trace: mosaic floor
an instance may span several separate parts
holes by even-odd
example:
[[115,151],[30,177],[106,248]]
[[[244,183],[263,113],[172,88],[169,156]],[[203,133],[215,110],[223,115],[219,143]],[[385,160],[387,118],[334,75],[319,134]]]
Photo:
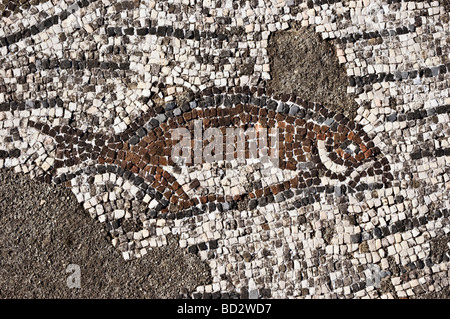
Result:
[[[180,248],[205,260],[211,269],[212,284],[199,286],[193,291],[182,290],[180,298],[405,298],[426,297],[448,290],[450,273],[449,215],[450,165],[449,89],[450,75],[450,4],[445,1],[384,1],[286,0],[216,1],[212,0],[130,1],[111,0],[37,1],[0,1],[0,167],[14,169],[44,183],[61,184],[71,189],[90,216],[104,224],[111,236],[111,244],[119,250],[125,260],[143,258],[152,248],[166,245],[169,233],[177,236]],[[291,58],[304,49],[295,47],[295,43],[316,43],[302,53],[306,60]],[[139,229],[125,232],[122,226],[126,220],[134,220]],[[190,151],[183,161],[176,161],[173,150]],[[228,134],[245,130],[256,133],[244,136]],[[282,49],[283,43],[293,43],[293,49]],[[185,132],[183,139],[173,133]],[[239,140],[244,150],[238,151]]]

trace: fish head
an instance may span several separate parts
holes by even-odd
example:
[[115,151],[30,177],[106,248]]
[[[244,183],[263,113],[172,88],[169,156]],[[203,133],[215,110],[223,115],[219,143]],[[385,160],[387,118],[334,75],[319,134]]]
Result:
[[362,125],[353,122],[341,115],[340,117],[346,125],[340,124],[331,126],[328,134],[322,138],[317,140],[317,149],[321,162],[327,170],[325,176],[334,179],[345,182],[352,188],[365,187],[364,185],[382,185],[386,186],[393,178],[390,165],[384,155],[365,131]]

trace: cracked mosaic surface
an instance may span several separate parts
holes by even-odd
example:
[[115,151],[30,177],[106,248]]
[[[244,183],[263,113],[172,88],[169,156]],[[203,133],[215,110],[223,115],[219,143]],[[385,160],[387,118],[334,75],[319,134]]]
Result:
[[[182,297],[301,298],[379,298],[420,297],[448,289],[449,261],[449,89],[450,70],[449,11],[445,1],[260,1],[139,1],[85,0],[79,1],[1,1],[0,42],[0,168],[13,168],[45,183],[62,184],[71,189],[90,216],[107,226],[113,244],[126,260],[144,257],[152,247],[167,245],[167,234],[178,235],[179,246],[209,263],[213,283],[198,286],[194,292],[183,292]],[[315,94],[276,92],[267,83],[279,69],[273,69],[275,57],[268,46],[270,37],[297,28],[311,28],[331,50],[344,75],[335,76],[348,95],[329,107],[322,101],[305,99]],[[245,161],[218,161],[178,165],[170,157],[176,142],[172,130],[185,127],[192,133],[196,122],[206,128],[277,128],[279,132],[278,166],[260,162],[245,153]],[[133,219],[138,227],[127,232],[122,225]],[[306,87],[324,89],[323,79]],[[349,97],[356,106],[356,112],[347,112]],[[315,62],[318,73],[330,64]],[[279,76],[277,81],[302,79]],[[288,49],[281,59],[291,59]],[[228,153],[227,141],[219,144]]]

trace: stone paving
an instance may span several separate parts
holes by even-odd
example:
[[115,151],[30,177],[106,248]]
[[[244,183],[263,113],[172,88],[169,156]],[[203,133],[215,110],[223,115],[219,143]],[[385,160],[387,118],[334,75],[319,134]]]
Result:
[[[168,233],[178,235],[180,247],[208,262],[213,280],[210,285],[196,287],[196,292],[181,291],[180,298],[415,298],[449,289],[449,197],[450,181],[449,110],[450,50],[449,5],[443,1],[255,1],[136,1],[84,0],[74,1],[1,1],[0,44],[0,166],[27,173],[38,181],[67,185],[90,215],[107,226],[114,246],[128,259],[143,258],[154,247],[165,245]],[[302,97],[273,91],[266,86],[272,72],[268,50],[269,36],[295,27],[310,27],[335,48],[336,57],[347,73],[347,93],[355,98],[358,108],[354,117],[316,101],[305,101]],[[255,129],[256,135],[246,142],[247,149],[239,161],[238,150],[229,147],[235,139],[216,142],[213,159],[176,163],[171,155],[179,140],[172,134],[183,127],[192,139],[182,147],[206,148],[209,142],[194,135],[196,124],[224,135],[228,128]],[[247,150],[252,141],[260,146],[262,129],[278,129],[275,144],[262,147],[258,152],[275,155],[277,163],[262,160]],[[142,230],[125,233],[121,224],[129,218],[138,221]]]

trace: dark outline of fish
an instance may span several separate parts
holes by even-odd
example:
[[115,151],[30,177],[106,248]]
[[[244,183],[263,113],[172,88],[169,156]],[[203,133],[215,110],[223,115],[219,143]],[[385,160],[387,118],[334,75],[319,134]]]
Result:
[[[317,169],[325,169],[325,176],[343,182],[353,170],[368,162],[374,163],[364,175],[381,176],[383,186],[388,186],[393,177],[387,160],[373,143],[361,125],[350,120],[343,115],[334,112],[317,103],[307,102],[290,95],[275,96],[261,88],[237,87],[233,89],[207,89],[197,95],[192,102],[184,104],[179,108],[173,103],[168,103],[165,109],[156,107],[143,116],[140,124],[134,123],[126,132],[106,138],[103,134],[86,132],[67,126],[50,128],[47,124],[29,122],[29,126],[35,128],[56,140],[56,156],[54,164],[47,174],[38,177],[41,181],[52,182],[67,181],[84,172],[82,168],[75,173],[64,174],[64,178],[54,175],[57,168],[74,166],[88,160],[92,160],[99,165],[115,166],[123,171],[128,171],[139,177],[140,184],[146,184],[147,193],[160,202],[155,210],[149,213],[151,217],[167,216],[169,203],[176,204],[180,210],[188,209],[199,204],[206,204],[212,201],[224,202],[229,201],[238,202],[245,199],[257,201],[259,197],[289,189],[300,189],[321,185],[312,177],[317,176]],[[160,166],[171,165],[168,152],[173,145],[164,145],[165,138],[159,125],[174,125],[175,121],[181,121],[186,114],[201,114],[213,110],[226,110],[233,107],[243,111],[237,118],[258,116],[254,112],[273,112],[279,121],[285,120],[294,124],[304,123],[305,135],[313,141],[314,137],[326,144],[330,160],[339,165],[347,167],[346,174],[336,173],[326,169],[322,163],[315,143],[309,146],[312,155],[311,160],[317,166],[310,171],[301,171],[305,180],[293,180],[257,190],[253,193],[224,198],[213,196],[190,198],[176,182],[175,178]],[[332,151],[334,138],[339,137],[341,143],[351,140],[359,144],[361,151],[354,157],[335,147],[336,151]],[[348,182],[348,186],[355,188],[359,185],[359,176]],[[165,120],[157,121],[158,115],[155,111],[164,114]],[[313,119],[319,123],[333,123],[329,125],[313,125]],[[180,110],[180,115],[174,117],[173,113],[176,108]],[[190,186],[194,188],[200,185],[194,180]],[[162,150],[163,157],[156,154],[158,149]],[[287,161],[288,169],[293,169],[292,163]],[[288,115],[293,109],[297,110],[295,115]],[[279,168],[284,168],[283,160]],[[121,142],[122,138],[128,142]]]

